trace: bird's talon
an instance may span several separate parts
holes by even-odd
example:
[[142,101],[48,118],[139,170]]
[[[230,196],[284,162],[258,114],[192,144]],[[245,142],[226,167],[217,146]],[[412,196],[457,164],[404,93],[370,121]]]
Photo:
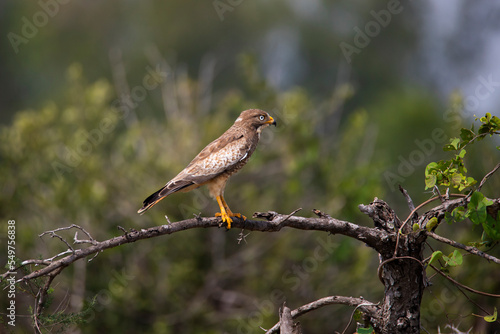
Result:
[[236,217],[240,219],[245,220],[247,219],[246,216],[243,215],[239,213],[234,213],[230,212],[232,213],[227,214],[232,217]]
[[222,222],[226,222],[227,224],[227,228],[229,229],[231,228],[231,224],[233,220],[229,217],[231,216],[226,213],[215,213],[215,217],[220,217],[222,218]]

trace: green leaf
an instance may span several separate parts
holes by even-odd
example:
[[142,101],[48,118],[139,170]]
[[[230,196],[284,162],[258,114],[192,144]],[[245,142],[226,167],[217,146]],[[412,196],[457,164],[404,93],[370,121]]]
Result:
[[358,334],[372,334],[374,331],[373,327],[371,325],[367,328],[358,328],[357,331]]
[[493,116],[490,122],[491,123],[492,123],[496,126],[496,130],[499,130],[500,128],[500,118],[496,116]]
[[449,224],[456,222],[460,222],[466,218],[466,214],[467,212],[463,206],[459,206],[454,209],[451,213],[447,212],[445,214],[444,220]]
[[436,184],[437,178],[435,174],[431,174],[433,175],[428,175],[425,180],[426,189],[428,189],[433,188]]
[[453,173],[451,177],[451,182],[454,187],[458,187],[461,183],[462,180],[466,178],[460,173]]
[[450,144],[445,145],[443,149],[445,150],[443,151],[448,151],[457,150],[459,145],[460,139],[458,138],[451,138],[450,140]]
[[467,217],[475,224],[483,224],[486,220],[487,214],[486,207],[492,204],[493,202],[485,198],[483,194],[477,191],[472,194],[472,195],[468,204],[468,208]]
[[463,159],[466,154],[466,150],[464,149],[463,148],[457,156],[458,158],[462,158]]
[[485,117],[481,117],[480,120],[480,121],[484,123],[488,123],[491,118],[491,113],[487,113],[486,112]]
[[445,212],[444,220],[449,224],[451,224],[455,221],[451,213],[447,212]]
[[426,167],[425,172],[425,176],[431,175],[433,171],[438,170],[438,164],[435,162],[430,162]]
[[429,231],[430,232],[436,225],[437,227],[438,222],[438,218],[437,217],[433,217],[427,222],[426,227],[427,231]]
[[[481,125],[478,131],[478,134],[483,134],[488,133],[490,132],[490,128],[488,124],[484,124],[482,125]],[[479,136],[478,141],[483,139],[485,137],[480,137]]]
[[472,177],[467,177],[467,186],[471,186],[477,183],[477,181]]
[[467,213],[464,207],[463,206],[459,206],[452,211],[451,215],[453,219],[457,222],[459,222],[465,219],[466,217],[466,213]]
[[475,135],[474,132],[469,129],[463,128],[462,127],[460,137],[464,142],[468,142],[473,139]]
[[489,206],[493,204],[494,203],[493,200],[491,200],[485,197],[484,196],[482,201],[485,206]]
[[420,227],[418,223],[414,223],[412,227],[412,228],[414,232],[418,231]]
[[491,239],[496,240],[500,240],[500,219],[495,220],[494,218],[488,215],[487,214],[486,222],[482,223],[483,228],[486,233]]
[[358,309],[356,309],[354,314],[353,316],[353,320],[358,321],[356,322],[361,322],[363,319],[363,314],[364,316],[363,312],[362,312]]
[[488,322],[495,322],[497,319],[497,309],[495,306],[493,315],[488,316],[484,316],[484,320]]
[[453,253],[448,256],[448,257],[443,255],[442,257],[445,261],[448,266],[453,267],[458,266],[462,264],[463,260],[462,254],[457,250],[456,249]]
[[443,256],[443,255],[442,251],[434,251],[431,256],[429,263],[430,264],[431,264],[435,261],[436,261]]

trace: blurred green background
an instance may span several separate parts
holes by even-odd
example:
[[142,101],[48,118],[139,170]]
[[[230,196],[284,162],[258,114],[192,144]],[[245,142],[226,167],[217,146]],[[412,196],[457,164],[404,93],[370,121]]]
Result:
[[[256,108],[267,110],[277,121],[279,127],[266,130],[250,163],[226,186],[226,199],[233,210],[250,217],[253,212],[272,210],[286,214],[302,206],[300,215],[311,216],[314,208],[344,220],[371,226],[371,221],[357,210],[358,204],[371,202],[375,196],[387,201],[403,220],[410,211],[396,186],[402,184],[418,204],[432,195],[424,191],[423,170],[428,162],[450,157],[440,147],[485,111],[498,116],[500,73],[498,48],[500,5],[486,0],[472,2],[436,1],[227,1],[113,1],[99,2],[59,0],[23,1],[8,0],[0,2],[0,124],[0,190],[1,246],[6,245],[8,219],[16,220],[16,255],[21,259],[48,257],[67,249],[60,240],[37,236],[44,231],[78,223],[100,241],[121,234],[117,226],[138,229],[165,223],[165,213],[172,222],[200,214],[211,217],[218,208],[205,189],[169,197],[141,217],[136,212],[145,198],[174,176],[205,146],[228,128],[243,109]],[[90,262],[80,261],[65,270],[56,280],[48,314],[80,312],[96,301],[80,326],[64,326],[62,317],[54,317],[45,330],[78,333],[257,333],[274,325],[283,300],[291,309],[328,295],[362,296],[377,303],[384,293],[376,275],[378,256],[370,248],[341,236],[287,229],[274,233],[251,233],[238,244],[239,229],[189,230],[108,250]],[[422,308],[422,323],[431,334],[450,323],[465,331],[472,327],[474,333],[494,333],[499,327],[471,314],[485,315],[474,303],[491,312],[498,302],[471,295],[472,303],[440,277],[432,277],[432,286],[426,290]],[[465,257],[465,265],[452,271],[458,281],[495,294],[500,291],[500,272],[480,258]],[[353,309],[331,305],[299,319],[308,334],[344,330]],[[483,140],[469,152],[468,168],[478,180],[500,160],[494,143]],[[439,231],[462,242],[480,239],[482,232],[465,223],[459,226],[443,226]],[[17,330],[29,332],[31,298],[17,290]],[[494,175],[483,189],[485,196],[498,197],[499,178]],[[71,241],[75,231],[60,232]],[[6,263],[6,251],[0,251],[0,263]],[[1,296],[0,305],[4,311],[8,301]]]

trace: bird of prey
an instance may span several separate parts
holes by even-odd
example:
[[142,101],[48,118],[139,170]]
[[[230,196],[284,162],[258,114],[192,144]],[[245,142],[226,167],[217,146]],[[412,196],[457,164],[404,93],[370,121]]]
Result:
[[231,211],[224,198],[224,188],[230,176],[238,171],[245,165],[257,146],[262,129],[272,124],[276,126],[276,121],[267,112],[256,109],[244,110],[230,128],[217,139],[209,144],[191,161],[189,165],[163,187],[145,199],[142,208],[137,211],[142,214],[168,195],[177,192],[187,192],[207,184],[211,196],[215,198],[220,208],[220,213],[215,213],[216,217],[220,216],[230,230],[232,221],[231,217],[246,219],[243,215]]

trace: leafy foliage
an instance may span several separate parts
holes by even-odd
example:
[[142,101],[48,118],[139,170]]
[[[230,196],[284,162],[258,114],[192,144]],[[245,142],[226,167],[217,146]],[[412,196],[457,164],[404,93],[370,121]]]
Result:
[[485,116],[480,118],[481,124],[476,134],[473,125],[471,129],[462,128],[460,137],[451,138],[450,143],[444,146],[444,151],[453,151],[457,153],[449,160],[441,160],[438,162],[432,162],[427,165],[425,172],[425,181],[426,189],[431,189],[435,186],[450,187],[458,189],[460,191],[466,190],[478,182],[472,177],[467,175],[467,169],[464,163],[464,158],[467,152],[464,148],[476,141],[482,139],[487,135],[500,134],[500,119],[496,116],[492,116],[489,112]]
[[441,252],[443,251],[434,251],[431,256],[429,262],[429,264],[431,264],[438,260],[442,258],[445,262],[445,266],[454,267],[462,265],[463,261],[463,257],[461,253],[457,250],[454,250],[452,253],[447,256],[446,256]]
[[[450,159],[437,162],[432,162],[427,165],[425,172],[425,179],[426,189],[431,189],[437,186],[449,188],[450,187],[458,189],[460,191],[469,190],[470,201],[465,209],[463,206],[456,207],[451,213],[446,213],[445,217],[445,221],[449,223],[461,221],[468,217],[475,225],[481,225],[487,237],[494,241],[500,240],[500,216],[494,217],[488,214],[487,207],[494,203],[487,198],[479,191],[469,189],[478,182],[472,177],[467,175],[467,171],[464,160],[466,153],[465,147],[472,144],[476,141],[481,140],[487,135],[500,134],[500,119],[488,113],[483,117],[475,119],[482,122],[476,134],[473,125],[471,129],[461,128],[460,138],[451,138],[450,143],[444,146],[444,151],[453,151],[458,152]],[[429,231],[437,224],[437,218],[433,217],[426,226]]]

